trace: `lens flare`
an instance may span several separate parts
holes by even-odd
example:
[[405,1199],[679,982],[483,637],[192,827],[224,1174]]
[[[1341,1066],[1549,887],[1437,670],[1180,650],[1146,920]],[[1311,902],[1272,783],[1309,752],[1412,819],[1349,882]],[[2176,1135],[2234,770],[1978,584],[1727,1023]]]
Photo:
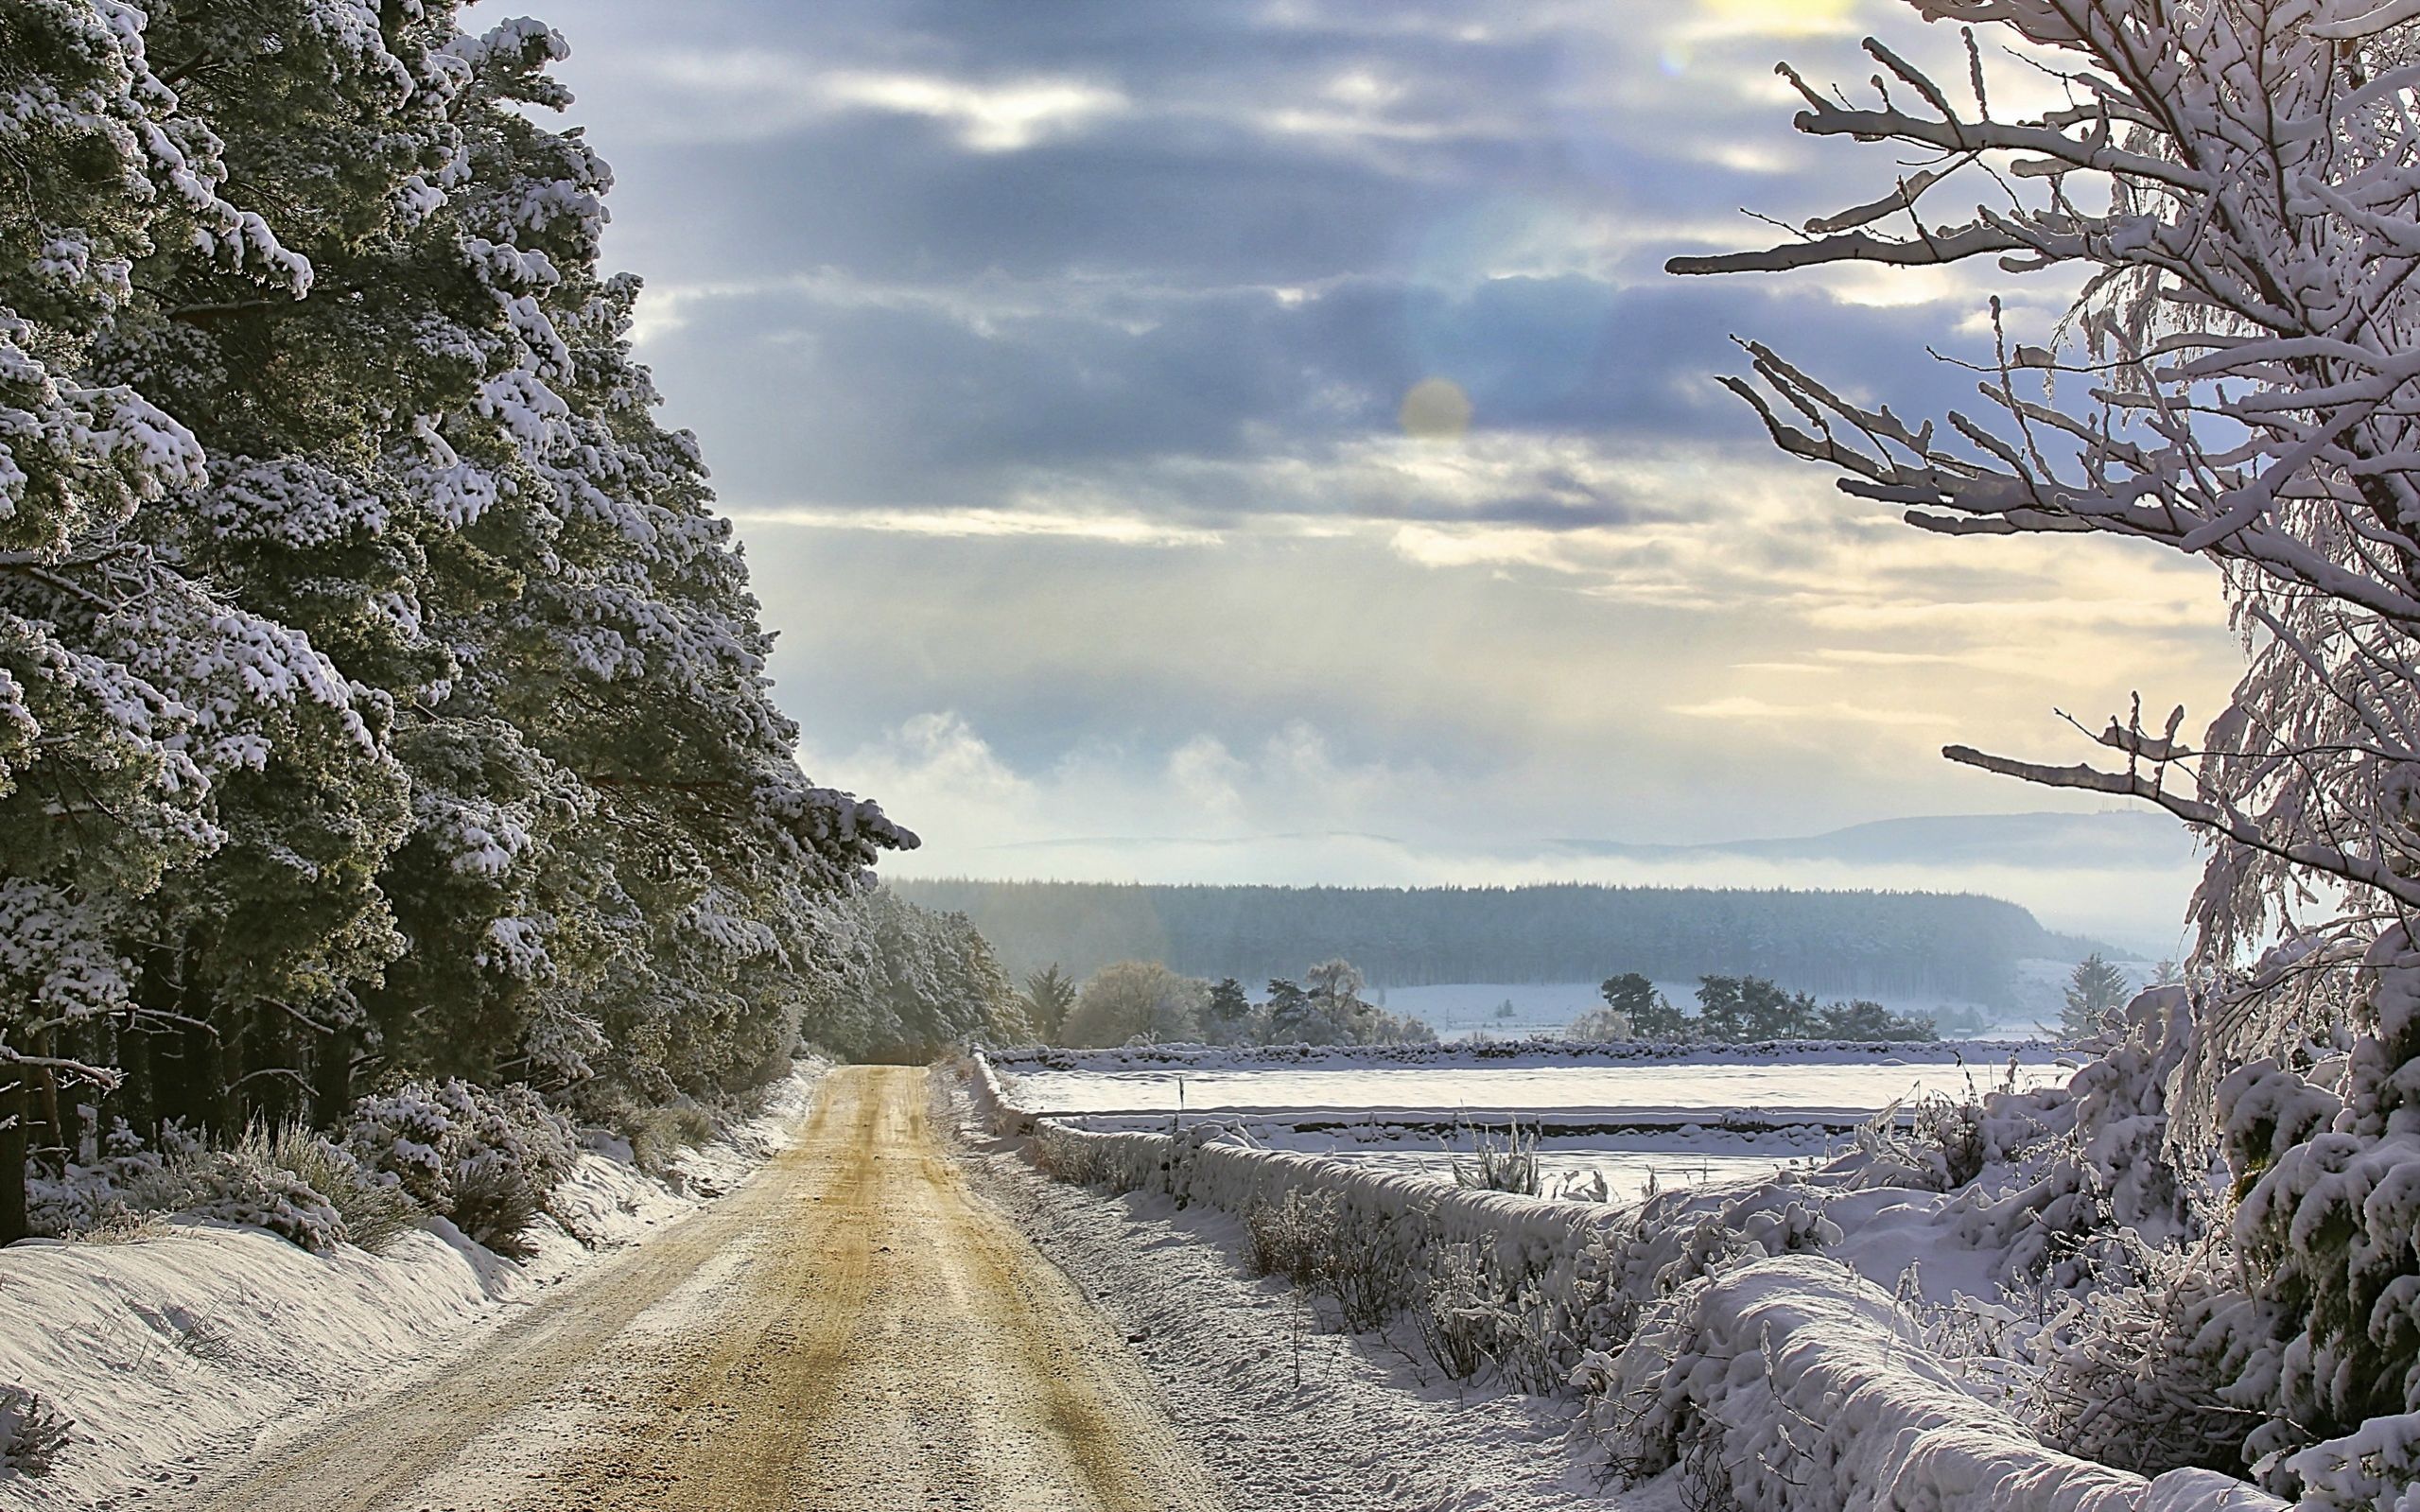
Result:
[[1450,379],[1433,375],[1414,385],[1403,397],[1398,417],[1404,431],[1417,439],[1449,441],[1460,438],[1468,429],[1472,413],[1471,401],[1461,387]]

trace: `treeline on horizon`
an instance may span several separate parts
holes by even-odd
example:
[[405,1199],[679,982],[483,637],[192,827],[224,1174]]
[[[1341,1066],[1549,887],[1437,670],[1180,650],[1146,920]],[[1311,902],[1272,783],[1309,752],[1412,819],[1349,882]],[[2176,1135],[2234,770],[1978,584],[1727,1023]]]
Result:
[[1302,961],[1348,957],[1381,989],[1459,982],[1593,982],[1622,971],[1675,982],[1714,974],[1756,975],[1813,993],[1946,997],[1996,1004],[2009,997],[2015,964],[2026,957],[2078,957],[2089,944],[2047,930],[2022,906],[1976,895],[1862,891],[1734,890],[1560,883],[1513,887],[1347,888],[891,878],[888,885],[910,902],[967,914],[1015,977],[1053,964],[1080,978],[1116,960],[1156,960],[1185,975],[1255,982],[1299,972]]

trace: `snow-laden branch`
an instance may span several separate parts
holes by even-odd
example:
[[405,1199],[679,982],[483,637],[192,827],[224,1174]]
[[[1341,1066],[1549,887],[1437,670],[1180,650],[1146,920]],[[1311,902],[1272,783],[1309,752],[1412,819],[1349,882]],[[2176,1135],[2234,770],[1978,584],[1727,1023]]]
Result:
[[[1803,222],[1804,239],[1758,250],[1671,260],[1675,273],[1772,271],[1837,264],[1939,266],[1993,256],[2011,273],[2065,265],[2084,271],[2083,291],[2056,330],[2014,338],[1993,302],[1993,356],[1976,368],[1976,403],[1914,422],[1834,389],[1767,344],[1745,340],[1750,374],[1725,380],[1752,406],[1780,450],[1837,470],[1844,493],[1895,507],[1913,526],[1952,536],[2100,532],[2215,565],[2249,654],[2246,675],[2200,742],[2115,723],[2099,743],[2125,754],[2127,771],[2038,764],[1952,747],[1951,758],[2028,781],[2149,801],[2195,827],[2213,846],[2197,908],[2203,964],[2217,966],[2280,932],[2325,927],[2311,909],[2377,923],[2420,908],[2420,2],[2396,0],[1908,0],[1924,18],[2002,33],[2064,96],[2024,115],[1992,109],[1981,44],[1966,36],[1966,78],[1951,88],[1877,42],[1872,98],[1835,96],[1783,67],[1802,100],[1798,130],[1894,148],[1889,188]],[[1961,194],[1972,210],[1942,218],[1924,211]]]

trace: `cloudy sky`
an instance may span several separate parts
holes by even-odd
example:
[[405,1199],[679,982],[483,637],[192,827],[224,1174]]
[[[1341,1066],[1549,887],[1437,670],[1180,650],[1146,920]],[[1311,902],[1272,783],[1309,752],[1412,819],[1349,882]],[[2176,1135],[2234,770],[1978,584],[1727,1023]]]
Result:
[[[1583,842],[1691,843],[1814,832],[1875,819],[2061,808],[2051,796],[1945,764],[1945,739],[2070,761],[2081,748],[2054,707],[2097,725],[2134,689],[2207,716],[2233,674],[2214,583],[2202,571],[2109,543],[1938,540],[1770,454],[1752,417],[1711,380],[1741,366],[1730,335],[1768,338],[1848,390],[1929,414],[1972,392],[1925,351],[1976,355],[1986,280],[2045,323],[2062,290],[1975,275],[1849,272],[1682,281],[1660,271],[1668,254],[1769,241],[1742,207],[1793,221],[1874,197],[1893,170],[1889,152],[1797,138],[1776,60],[1854,84],[1865,33],[1931,59],[1957,42],[1875,0],[1184,0],[557,1],[579,121],[618,169],[609,258],[648,280],[640,342],[676,423],[700,435],[782,645],[775,669],[817,777],[876,795],[929,841],[907,871],[1156,878],[1380,881],[1643,875]],[[2063,880],[1867,871],[1802,880],[1982,885],[2056,904]],[[2178,856],[2113,885],[2147,919],[2174,916]]]

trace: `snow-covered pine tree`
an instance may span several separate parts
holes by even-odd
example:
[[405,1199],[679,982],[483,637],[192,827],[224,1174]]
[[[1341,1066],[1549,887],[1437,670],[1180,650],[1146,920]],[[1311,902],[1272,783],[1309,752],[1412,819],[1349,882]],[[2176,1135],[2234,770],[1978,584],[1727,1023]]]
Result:
[[[616,1097],[722,1092],[770,1073],[852,966],[845,918],[876,856],[914,841],[873,806],[807,782],[762,675],[769,642],[690,438],[660,428],[626,337],[635,286],[597,267],[607,171],[580,139],[524,113],[568,102],[545,72],[565,43],[531,21],[464,37],[446,0],[373,9],[343,0],[145,8],[119,0],[34,0],[0,8],[0,83],[22,195],[0,205],[0,967],[12,990],[0,1028],[0,1240],[10,1235],[26,1136],[63,1142],[53,1085],[61,1074],[114,1083],[109,1112],[217,1126],[304,1109],[337,1122],[363,1077],[459,1074]],[[962,946],[951,969],[984,992],[984,955]]]
[[[309,291],[313,269],[234,195],[218,138],[151,65],[142,10],[108,0],[35,0],[0,10],[0,135],[8,144],[16,191],[0,203],[0,1243],[23,1232],[26,1140],[71,1144],[60,1079],[113,1086],[117,1062],[179,1013],[178,982],[154,981],[133,947],[191,899],[174,880],[224,854],[237,872],[257,838],[227,798],[308,743],[296,759],[359,784],[374,828],[386,773],[374,721],[334,668],[290,627],[245,608],[156,546],[148,518],[206,484],[206,455],[191,430],[129,376],[96,371],[95,348],[157,296],[137,273],[166,261],[203,270],[264,304],[290,304]],[[326,854],[341,866],[354,849],[337,835]]]
[[2094,952],[2076,965],[2063,992],[2063,1006],[2058,1029],[2068,1039],[2083,1039],[2110,1033],[2118,1025],[2132,986],[2123,970]]

